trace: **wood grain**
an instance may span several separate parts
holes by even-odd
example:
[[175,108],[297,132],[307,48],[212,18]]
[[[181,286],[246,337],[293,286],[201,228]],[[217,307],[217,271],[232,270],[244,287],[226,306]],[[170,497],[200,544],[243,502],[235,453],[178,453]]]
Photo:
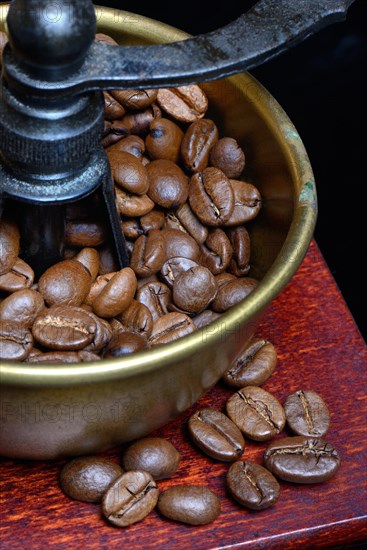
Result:
[[[99,505],[70,501],[58,488],[58,474],[63,463],[38,463],[1,460],[0,546],[5,549],[20,548],[44,549],[49,546],[56,549],[85,548],[186,549],[247,548],[314,548],[349,544],[367,539],[366,466],[366,375],[367,353],[365,344],[316,245],[314,242],[297,274],[270,307],[258,331],[258,336],[269,338],[278,349],[279,359],[275,374],[262,386],[283,401],[289,393],[301,388],[314,390],[322,395],[331,410],[331,427],[326,439],[338,449],[342,457],[342,466],[336,476],[324,484],[302,486],[281,482],[281,497],[275,507],[259,512],[248,511],[233,502],[225,490],[225,477],[228,465],[206,457],[189,443],[186,427],[188,417],[200,407],[209,406],[222,410],[231,392],[221,383],[206,393],[196,405],[154,435],[169,439],[181,453],[182,461],[177,473],[169,480],[158,482],[161,491],[175,484],[190,483],[209,486],[221,499],[222,511],[218,519],[210,525],[198,527],[186,526],[164,519],[155,511],[144,521],[126,529],[119,529],[109,525],[102,519]],[[258,444],[248,441],[244,458],[261,462],[266,443]],[[118,462],[122,459],[123,447],[103,454]]]

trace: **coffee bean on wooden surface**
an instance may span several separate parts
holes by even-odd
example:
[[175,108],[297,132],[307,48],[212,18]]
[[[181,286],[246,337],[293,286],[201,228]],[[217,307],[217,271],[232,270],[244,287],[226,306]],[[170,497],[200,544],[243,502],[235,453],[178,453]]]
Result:
[[240,429],[245,436],[257,441],[266,441],[276,436],[284,427],[286,419],[283,407],[275,397],[264,389],[254,386],[249,386],[241,389],[228,399],[226,406],[227,414]]
[[0,360],[9,361],[23,361],[30,353],[33,346],[33,338],[30,331],[19,323],[15,321],[0,321]]
[[286,481],[303,484],[324,482],[329,479],[336,473],[340,466],[340,457],[336,449],[330,444],[323,439],[301,436],[295,436],[278,439],[270,444],[264,455],[264,463],[267,469],[271,471],[277,478]]
[[237,461],[229,468],[226,478],[226,484],[229,491],[235,500],[245,507],[254,510],[263,510],[273,505],[279,499],[280,487],[278,481],[267,469],[260,465],[249,461]]
[[327,433],[330,422],[330,415],[327,406],[322,398],[316,392],[309,390],[298,390],[287,397],[284,407],[288,426],[295,434],[312,437],[322,437]]
[[157,504],[159,492],[158,488],[154,480],[150,474],[144,471],[132,470],[124,474],[115,480],[104,495],[102,502],[102,511],[107,520],[114,525],[120,527],[126,527],[142,520],[147,517]]
[[63,304],[73,306],[80,306],[84,301],[90,290],[92,281],[90,273],[80,262],[73,260],[65,260],[55,264],[46,270],[40,278],[38,283],[40,292],[49,306],[59,305]]
[[275,347],[268,341],[263,339],[253,338],[247,345],[223,376],[223,380],[229,387],[242,388],[246,386],[260,386],[270,377],[274,370],[277,363],[277,353]]
[[91,502],[100,502],[104,494],[112,483],[123,474],[122,468],[116,463],[101,457],[93,456],[86,456],[73,459],[64,466],[61,471],[59,480],[62,491],[69,497],[78,501]]
[[148,472],[156,480],[165,479],[171,477],[176,471],[179,465],[181,459],[180,455],[171,442],[161,438],[148,437],[139,440],[132,444],[125,452],[123,456],[123,464],[126,471],[133,470],[142,470]]
[[245,442],[239,428],[225,415],[219,411],[207,408],[198,411],[191,416],[188,423],[188,428],[191,439],[204,453],[217,460],[226,461],[232,461],[238,459],[242,454],[245,446]]
[[205,525],[215,520],[220,513],[221,507],[219,498],[208,488],[204,486],[190,485],[178,485],[170,488],[160,494],[157,507],[160,513],[167,518],[192,525]]

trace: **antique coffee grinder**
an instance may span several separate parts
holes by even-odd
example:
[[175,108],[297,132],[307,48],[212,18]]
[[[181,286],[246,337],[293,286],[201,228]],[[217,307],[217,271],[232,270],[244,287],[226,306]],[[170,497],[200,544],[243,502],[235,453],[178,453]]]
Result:
[[247,70],[277,55],[328,24],[344,19],[351,0],[261,0],[248,12],[232,23],[214,32],[179,42],[156,46],[134,46],[114,47],[95,41],[96,19],[93,3],[89,0],[50,2],[46,0],[12,0],[7,20],[9,43],[5,48],[0,93],[0,212],[6,214],[9,209],[15,213],[21,234],[21,256],[31,265],[38,275],[63,257],[66,205],[98,193],[120,267],[128,265],[128,259],[115,201],[109,163],[101,145],[104,117],[104,104],[102,90],[171,87],[217,79]]

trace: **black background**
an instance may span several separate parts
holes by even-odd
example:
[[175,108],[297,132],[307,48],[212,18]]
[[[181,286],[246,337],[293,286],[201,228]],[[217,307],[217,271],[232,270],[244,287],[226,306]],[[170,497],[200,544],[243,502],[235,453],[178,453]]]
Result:
[[[367,0],[356,0],[349,10],[347,20],[326,28],[280,57],[250,72],[267,88],[283,107],[295,125],[303,140],[311,160],[316,180],[319,204],[319,215],[315,235],[318,244],[361,331],[366,335],[365,296],[366,278],[366,211],[367,111],[367,91],[366,78],[367,56]],[[212,11],[196,0],[187,0],[179,3],[161,0],[148,3],[121,1],[100,1],[94,3],[139,13],[170,24],[194,35],[214,30],[236,18],[255,2],[240,0],[226,0],[221,3],[214,3]]]

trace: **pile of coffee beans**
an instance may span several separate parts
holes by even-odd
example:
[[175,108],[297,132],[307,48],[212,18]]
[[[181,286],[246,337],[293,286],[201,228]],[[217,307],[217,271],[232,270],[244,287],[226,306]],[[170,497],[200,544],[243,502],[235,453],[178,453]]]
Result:
[[[241,505],[250,510],[261,511],[275,504],[280,497],[281,481],[303,484],[319,483],[330,479],[337,471],[340,465],[340,456],[333,446],[323,439],[330,425],[330,415],[326,404],[318,394],[310,390],[301,390],[291,393],[282,405],[274,395],[259,387],[270,375],[277,363],[277,353],[275,348],[268,340],[254,339],[246,345],[238,358],[233,363],[223,377],[224,382],[231,387],[238,385],[240,380],[244,385],[228,398],[224,407],[227,413],[211,408],[199,409],[189,417],[185,428],[193,445],[214,460],[232,463],[227,471],[223,491]],[[155,507],[163,517],[191,525],[202,525],[214,521],[220,513],[221,503],[219,498],[209,487],[180,483],[160,492],[157,481],[173,477],[180,465],[181,456],[169,441],[156,437],[147,437],[130,444],[123,454],[121,467],[114,462],[98,457],[83,457],[72,460],[63,467],[60,477],[60,486],[66,495],[77,500],[89,502],[102,502],[102,514],[114,526],[126,527],[147,517]],[[263,465],[244,459],[249,440],[257,442],[273,440],[264,452]],[[292,435],[276,438],[287,425]]]
[[[20,236],[14,219],[3,217],[0,223],[0,360],[42,364],[83,362],[119,357],[173,341],[209,324],[248,296],[259,283],[249,275],[251,248],[250,237],[245,225],[256,217],[262,206],[261,194],[252,183],[244,180],[245,154],[234,138],[220,135],[216,124],[206,116],[209,101],[200,86],[193,85],[170,89],[105,92],[105,129],[103,141],[110,163],[116,194],[116,204],[121,216],[121,228],[126,240],[130,265],[120,270],[116,264],[98,199],[95,195],[67,207],[65,259],[50,267],[36,281],[32,267],[20,258]],[[111,37],[99,34],[96,39],[109,44],[117,44]],[[2,33],[0,43],[4,44],[6,36]]]

